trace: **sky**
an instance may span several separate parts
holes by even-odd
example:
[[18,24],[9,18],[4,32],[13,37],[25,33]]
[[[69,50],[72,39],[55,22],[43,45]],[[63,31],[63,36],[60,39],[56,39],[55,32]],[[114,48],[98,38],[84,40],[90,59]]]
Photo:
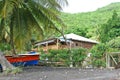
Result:
[[120,0],[67,0],[68,2],[68,6],[67,6],[63,8],[63,12],[72,13],[86,12],[94,11],[99,8],[103,7],[111,3],[116,2],[120,2]]

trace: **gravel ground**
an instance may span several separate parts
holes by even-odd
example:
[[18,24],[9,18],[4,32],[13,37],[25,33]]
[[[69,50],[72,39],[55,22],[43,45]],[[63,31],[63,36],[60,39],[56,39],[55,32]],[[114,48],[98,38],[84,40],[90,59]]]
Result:
[[120,69],[113,70],[107,69],[87,69],[71,68],[59,68],[47,67],[34,66],[30,67],[25,67],[22,73],[14,75],[0,76],[0,80],[120,80]]

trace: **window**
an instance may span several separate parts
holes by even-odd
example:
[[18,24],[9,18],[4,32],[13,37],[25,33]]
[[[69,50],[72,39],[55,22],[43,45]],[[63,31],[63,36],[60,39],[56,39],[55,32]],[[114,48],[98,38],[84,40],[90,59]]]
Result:
[[76,46],[78,46],[78,43],[76,43]]

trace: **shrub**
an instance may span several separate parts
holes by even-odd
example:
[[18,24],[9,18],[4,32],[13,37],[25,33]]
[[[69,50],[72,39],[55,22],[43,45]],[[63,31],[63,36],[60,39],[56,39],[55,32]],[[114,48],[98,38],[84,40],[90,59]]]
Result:
[[113,39],[108,42],[107,43],[108,47],[109,45],[109,50],[107,51],[112,52],[119,52],[120,48],[120,37],[117,37]]
[[82,64],[82,63],[86,57],[87,55],[87,49],[83,48],[76,48],[71,50],[72,52],[72,59],[74,66],[81,66]]
[[71,62],[75,65],[74,66],[78,65],[76,66],[81,66],[81,64],[84,60],[86,58],[86,54],[87,50],[83,48],[76,48],[78,49],[74,49],[68,50],[68,49],[54,50],[49,50],[49,53],[45,54],[42,53],[41,55],[41,59],[44,59],[44,61],[47,57],[48,61],[53,62],[62,62],[63,65],[64,63],[64,66],[68,66],[72,63]]
[[11,50],[11,48],[10,44],[6,43],[0,43],[0,51],[4,51],[9,50],[7,51]]
[[105,67],[105,61],[101,59],[96,59],[98,60],[93,60],[93,62],[92,62],[94,66],[100,68],[101,67]]
[[99,44],[95,46],[91,49],[91,51],[92,55],[91,53],[92,59],[92,65],[95,67],[105,67],[105,53],[107,50],[108,46],[106,44],[100,43],[102,44]]

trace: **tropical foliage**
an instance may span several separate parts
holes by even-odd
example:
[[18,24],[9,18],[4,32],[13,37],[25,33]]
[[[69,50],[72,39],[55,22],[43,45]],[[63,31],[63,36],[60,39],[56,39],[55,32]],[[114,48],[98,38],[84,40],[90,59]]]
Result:
[[79,35],[95,39],[99,40],[99,33],[98,35],[99,31],[98,32],[99,28],[100,26],[101,28],[101,25],[108,23],[108,20],[111,19],[114,12],[115,10],[119,17],[120,13],[120,4],[119,2],[117,3],[113,3],[109,5],[102,8],[97,9],[96,11],[83,13],[78,13],[72,14],[66,13],[62,13],[61,16],[60,16],[67,26],[67,30],[66,28],[64,32],[67,33],[71,33],[71,32]]
[[108,42],[109,46],[113,48],[118,48],[119,50],[120,46],[120,37],[117,37],[113,39]]
[[44,52],[42,53],[41,54],[41,58],[39,59],[44,60],[48,59],[47,60],[47,61],[55,63],[53,62],[60,62],[64,65],[62,66],[69,66],[72,62],[73,66],[82,66],[82,63],[86,57],[87,53],[87,49],[81,48],[76,48],[78,49],[74,49],[68,50],[69,49],[55,50],[49,50],[49,53],[45,54]]
[[9,44],[5,43],[0,43],[0,51],[7,51],[11,50],[11,46]]
[[120,22],[119,24],[120,20],[120,16],[119,18],[117,13],[116,12],[116,11],[114,11],[112,17],[113,18],[111,18],[107,21],[108,22],[104,24],[100,27],[99,32],[100,38],[99,38],[101,42],[105,42],[103,43],[110,41],[110,40],[115,38],[119,36],[120,36]]
[[108,46],[103,43],[100,44],[95,46],[91,49],[91,53],[93,53],[91,55],[92,59],[91,57],[92,61],[92,65],[95,67],[102,67],[100,66],[105,67],[105,53],[107,52],[108,48]]
[[39,38],[40,38],[47,33],[54,32],[56,30],[58,31],[62,25],[62,27],[66,27],[65,26],[61,20],[58,16],[59,12],[62,10],[62,6],[66,5],[67,3],[67,1],[65,0],[32,0],[0,0],[0,37],[1,37],[0,39],[3,40],[5,39],[7,42],[11,44],[15,54],[15,49],[24,49],[24,45],[31,39],[32,33],[37,34],[39,34]]
[[[19,50],[30,50],[33,43],[37,40],[45,39],[51,37],[60,35],[56,31],[63,33],[72,33],[70,32],[86,37],[93,38],[103,43],[101,45],[101,43],[92,48],[91,52],[92,52],[92,62],[95,67],[105,66],[105,62],[104,55],[105,57],[105,52],[113,49],[116,48],[119,50],[120,46],[119,44],[120,28],[120,3],[113,3],[109,5],[92,12],[80,13],[73,14],[65,13],[61,13],[61,15],[59,15],[61,10],[62,10],[62,6],[67,5],[67,1],[65,0],[0,0],[0,51],[11,50],[12,47],[14,54],[16,49]],[[70,51],[65,49],[56,51],[57,50],[50,50],[50,54],[41,54],[41,60],[44,59],[48,58],[48,60],[53,61],[60,61],[67,65],[74,64],[74,66],[81,66],[81,64],[84,60],[86,56],[86,52],[87,50],[81,48],[79,49],[73,49]],[[67,24],[67,28],[65,28],[66,26]]]

